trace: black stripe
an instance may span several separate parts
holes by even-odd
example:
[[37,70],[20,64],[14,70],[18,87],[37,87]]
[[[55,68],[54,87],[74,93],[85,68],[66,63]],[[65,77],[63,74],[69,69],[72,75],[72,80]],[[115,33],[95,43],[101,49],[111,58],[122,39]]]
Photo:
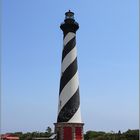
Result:
[[74,33],[76,36],[76,32],[65,32],[63,35],[63,40],[65,38],[68,33]]
[[68,122],[74,115],[78,109],[80,104],[79,93],[79,86],[77,90],[74,94],[68,101],[64,106],[59,113],[57,120],[57,122]]
[[62,54],[62,62],[64,58],[75,46],[76,44],[76,38],[75,37],[71,39],[64,47]]
[[63,34],[63,39],[64,39],[69,32],[67,32]]
[[75,74],[77,71],[77,56],[74,61],[70,64],[64,72],[63,74],[62,72],[62,76],[60,80],[60,87],[59,94],[60,94],[62,90],[65,86],[71,79]]

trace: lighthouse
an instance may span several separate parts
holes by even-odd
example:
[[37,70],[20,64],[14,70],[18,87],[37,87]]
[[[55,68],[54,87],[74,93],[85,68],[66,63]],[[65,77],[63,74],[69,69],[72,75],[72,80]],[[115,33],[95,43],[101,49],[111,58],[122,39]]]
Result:
[[78,73],[77,58],[76,39],[76,32],[79,28],[79,24],[75,21],[74,17],[74,13],[69,10],[69,11],[65,13],[65,17],[64,21],[60,26],[60,27],[63,32],[63,48],[62,52],[61,71],[60,84],[59,93],[58,110],[57,119],[57,123],[55,123],[55,132],[57,135],[57,140],[82,140],[84,139],[83,134],[83,128],[84,122],[83,124],[81,118],[80,105],[80,101],[79,84]]

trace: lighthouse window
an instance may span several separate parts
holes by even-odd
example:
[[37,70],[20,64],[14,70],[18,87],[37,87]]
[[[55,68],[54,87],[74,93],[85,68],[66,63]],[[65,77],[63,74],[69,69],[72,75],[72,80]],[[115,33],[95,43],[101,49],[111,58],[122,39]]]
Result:
[[69,19],[74,19],[74,16],[72,15],[68,15],[64,18]]

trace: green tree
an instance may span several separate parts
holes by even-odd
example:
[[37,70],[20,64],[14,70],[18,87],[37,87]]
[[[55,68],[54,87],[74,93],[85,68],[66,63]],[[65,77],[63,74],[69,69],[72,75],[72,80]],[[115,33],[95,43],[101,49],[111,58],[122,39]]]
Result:
[[52,134],[52,129],[48,126],[45,133],[47,137],[50,137]]

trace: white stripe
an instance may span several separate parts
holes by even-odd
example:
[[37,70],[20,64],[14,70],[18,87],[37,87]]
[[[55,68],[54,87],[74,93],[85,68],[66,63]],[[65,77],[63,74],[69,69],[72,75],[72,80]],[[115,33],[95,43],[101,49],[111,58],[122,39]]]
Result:
[[77,71],[76,73],[72,78],[66,85],[63,89],[61,93],[60,94],[59,100],[59,104],[58,115],[60,111],[63,107],[74,94],[78,88],[79,84],[78,73]]
[[75,46],[65,57],[63,60],[62,65],[60,66],[62,66],[61,70],[62,74],[66,69],[75,59],[77,55],[76,48]]
[[71,39],[75,37],[75,33],[71,32],[69,32],[65,37],[63,42],[64,44],[63,43],[64,47]]
[[68,122],[71,123],[81,123],[82,122],[81,117],[80,106],[77,111],[73,116]]

